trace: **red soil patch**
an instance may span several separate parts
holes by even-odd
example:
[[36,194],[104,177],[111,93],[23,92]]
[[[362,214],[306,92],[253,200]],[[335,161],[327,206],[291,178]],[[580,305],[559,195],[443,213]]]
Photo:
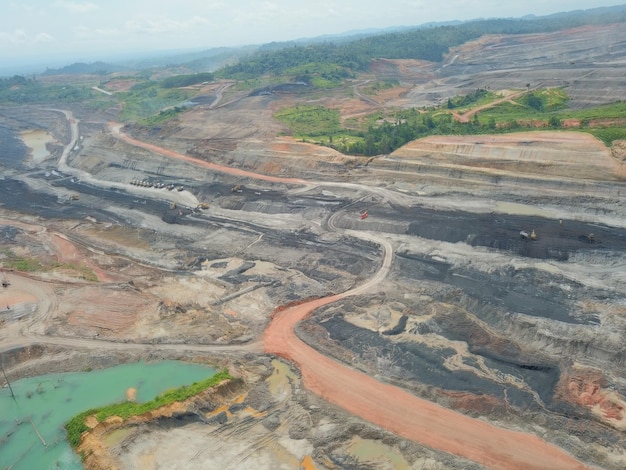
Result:
[[495,397],[486,395],[477,395],[466,392],[447,392],[444,394],[451,399],[453,409],[478,412],[483,415],[487,415],[497,409],[504,407],[504,403],[499,400]]
[[624,402],[617,394],[610,392],[606,390],[607,382],[601,371],[585,370],[578,370],[562,378],[557,388],[557,396],[567,402],[590,409],[595,409],[600,418],[606,420],[623,421],[626,416]]
[[100,282],[110,282],[114,279],[102,269],[86,257],[82,255],[73,243],[68,240],[63,236],[59,234],[53,234],[50,238],[51,243],[54,245],[60,262],[69,263],[81,263],[91,269]]

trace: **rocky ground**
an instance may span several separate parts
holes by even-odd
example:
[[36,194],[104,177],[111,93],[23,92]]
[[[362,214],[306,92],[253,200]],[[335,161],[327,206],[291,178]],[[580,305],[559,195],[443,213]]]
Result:
[[[76,108],[77,136],[64,113],[32,107],[1,109],[0,259],[27,258],[41,263],[33,272],[7,272],[10,285],[0,292],[0,342],[3,363],[12,377],[50,370],[105,366],[138,358],[198,357],[225,365],[244,382],[209,406],[190,405],[172,417],[113,427],[102,437],[112,462],[120,468],[154,468],[182,463],[192,468],[472,468],[470,461],[398,436],[350,414],[307,390],[296,368],[265,354],[262,335],[279,306],[347,291],[373,277],[382,265],[384,241],[394,252],[388,276],[368,291],[327,305],[297,327],[298,335],[313,348],[355,369],[463,414],[539,438],[570,453],[585,465],[617,469],[626,466],[626,369],[626,192],[622,143],[610,149],[586,134],[562,131],[474,137],[433,137],[413,142],[389,155],[363,159],[277,135],[283,128],[272,120],[272,110],[309,96],[305,92],[251,96],[232,93],[219,103],[198,106],[158,129],[122,128],[119,134],[107,124],[111,117]],[[568,92],[580,107],[626,95],[626,84],[598,71],[603,65],[622,74],[623,43],[617,40],[592,64],[589,57],[602,48],[595,29],[568,32],[571,42],[551,35],[485,39],[453,52],[444,67],[382,60],[372,72],[380,77],[401,77],[401,87],[367,99],[324,97],[347,118],[385,106],[422,106],[474,89],[488,77],[490,89],[524,88],[527,82],[559,85],[555,70],[567,77]],[[48,159],[30,159],[18,132],[45,128],[54,138]],[[176,186],[173,190],[137,185],[142,180]],[[610,27],[600,33],[621,37],[623,31]],[[581,44],[597,44],[583,58]],[[520,68],[523,54],[538,56]],[[219,164],[245,171],[231,173]]]

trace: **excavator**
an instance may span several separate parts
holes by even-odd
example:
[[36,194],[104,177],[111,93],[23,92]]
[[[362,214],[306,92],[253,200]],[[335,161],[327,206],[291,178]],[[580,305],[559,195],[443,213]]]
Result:
[[361,212],[359,216],[361,220],[362,219],[366,219],[368,216],[368,212],[369,211],[365,210]]

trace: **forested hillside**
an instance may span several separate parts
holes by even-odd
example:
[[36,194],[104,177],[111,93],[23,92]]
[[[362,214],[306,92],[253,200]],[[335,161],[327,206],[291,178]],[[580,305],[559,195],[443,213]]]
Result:
[[278,50],[263,50],[236,64],[226,67],[219,72],[219,76],[240,79],[247,79],[266,74],[279,74],[301,65],[313,63],[330,63],[356,71],[364,71],[373,58],[402,59],[418,59],[436,62],[442,61],[449,48],[453,47],[486,34],[520,34],[548,32],[594,24],[606,24],[626,21],[626,5],[566,13],[537,18],[515,19],[492,19],[471,21],[458,25],[416,29],[407,32],[378,35],[339,44],[331,42],[319,44],[289,46]]

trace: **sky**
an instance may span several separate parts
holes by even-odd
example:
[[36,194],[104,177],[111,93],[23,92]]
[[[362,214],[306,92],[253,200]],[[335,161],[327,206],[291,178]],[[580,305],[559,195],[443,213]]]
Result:
[[79,61],[89,62],[137,52],[193,49],[198,50],[216,47],[259,44],[367,29],[418,25],[430,22],[502,17],[519,17],[530,14],[540,15],[621,4],[620,0],[493,0],[289,0],[0,0],[0,68],[37,63],[55,64]]

